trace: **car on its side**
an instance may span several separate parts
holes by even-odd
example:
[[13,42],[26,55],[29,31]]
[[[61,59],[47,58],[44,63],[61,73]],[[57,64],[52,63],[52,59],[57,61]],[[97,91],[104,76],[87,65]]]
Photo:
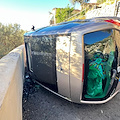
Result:
[[81,20],[76,20],[62,23],[42,28],[32,32],[25,33],[24,37],[26,52],[27,60],[27,64],[28,70],[37,82],[41,85],[47,89],[60,96],[68,100],[76,103],[97,104],[105,103],[115,96],[120,90],[120,85],[119,80],[120,74],[120,18],[116,17],[102,17],[98,18],[89,19]]

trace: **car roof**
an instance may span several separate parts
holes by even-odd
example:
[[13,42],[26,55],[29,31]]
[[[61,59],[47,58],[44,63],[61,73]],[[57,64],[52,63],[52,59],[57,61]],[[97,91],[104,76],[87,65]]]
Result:
[[39,29],[35,31],[26,33],[24,36],[37,36],[48,35],[63,34],[68,34],[73,32],[82,30],[90,27],[104,25],[111,25],[111,22],[107,22],[104,20],[115,20],[120,21],[120,18],[116,17],[99,17],[95,18],[82,20],[76,20],[65,22],[60,23],[58,24],[45,27]]

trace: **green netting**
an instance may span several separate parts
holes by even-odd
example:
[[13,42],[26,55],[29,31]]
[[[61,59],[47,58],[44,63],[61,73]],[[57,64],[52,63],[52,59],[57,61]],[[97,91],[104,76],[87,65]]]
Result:
[[[111,75],[111,68],[114,58],[114,53],[112,50],[109,55],[108,59],[105,59],[105,57],[101,57],[100,55],[94,55],[92,59],[90,61],[89,68],[89,72],[87,78],[87,95],[84,96],[87,98],[101,98],[105,96],[108,90],[110,83],[111,77],[110,79]],[[107,80],[106,83],[104,90],[104,92],[102,87],[103,85],[103,80]]]
[[99,58],[89,64],[89,71],[88,75],[87,88],[87,94],[93,97],[97,95],[98,94],[102,94],[103,92],[102,87],[102,83],[103,73],[102,66],[99,64],[103,61],[101,60],[103,59]]

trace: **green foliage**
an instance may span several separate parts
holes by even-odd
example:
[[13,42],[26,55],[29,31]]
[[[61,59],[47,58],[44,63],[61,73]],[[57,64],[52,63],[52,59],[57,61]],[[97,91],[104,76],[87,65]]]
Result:
[[81,10],[81,15],[85,15],[86,11],[87,10],[83,10],[82,12]]
[[[97,3],[101,4],[107,2],[109,2],[114,3],[116,1],[114,0],[97,0]],[[72,1],[73,5],[74,4],[77,2],[79,2],[81,4],[85,4],[84,0],[69,0]],[[119,1],[120,1],[120,0],[116,0]]]
[[101,4],[107,1],[105,0],[96,0],[98,1],[96,2]]
[[56,23],[58,23],[62,22],[66,19],[72,15],[72,10],[73,12],[74,8],[70,8],[69,5],[65,8],[57,8],[56,11],[56,17],[55,15],[56,19]]
[[75,4],[75,2],[80,2],[78,3],[83,4],[84,0],[72,0],[72,3]]
[[85,15],[88,10],[90,9],[88,5],[86,4],[84,4],[84,9],[83,9],[75,15],[74,14],[72,18],[71,16],[70,19],[67,20],[69,21],[77,19],[86,19]]
[[24,43],[24,40],[23,35],[25,32],[25,31],[20,29],[20,25],[16,24],[2,25],[4,24],[0,23],[0,58],[7,54],[9,52],[13,49],[20,45]]

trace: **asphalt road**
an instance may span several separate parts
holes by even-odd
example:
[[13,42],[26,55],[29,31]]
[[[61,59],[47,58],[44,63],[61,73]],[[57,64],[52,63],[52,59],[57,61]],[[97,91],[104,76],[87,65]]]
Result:
[[23,99],[23,120],[120,120],[120,94],[117,94],[112,100],[107,103],[99,105],[94,105],[78,104],[72,103],[57,96],[41,87],[37,86],[37,90],[34,90],[36,91],[30,93],[28,99],[24,98]]

